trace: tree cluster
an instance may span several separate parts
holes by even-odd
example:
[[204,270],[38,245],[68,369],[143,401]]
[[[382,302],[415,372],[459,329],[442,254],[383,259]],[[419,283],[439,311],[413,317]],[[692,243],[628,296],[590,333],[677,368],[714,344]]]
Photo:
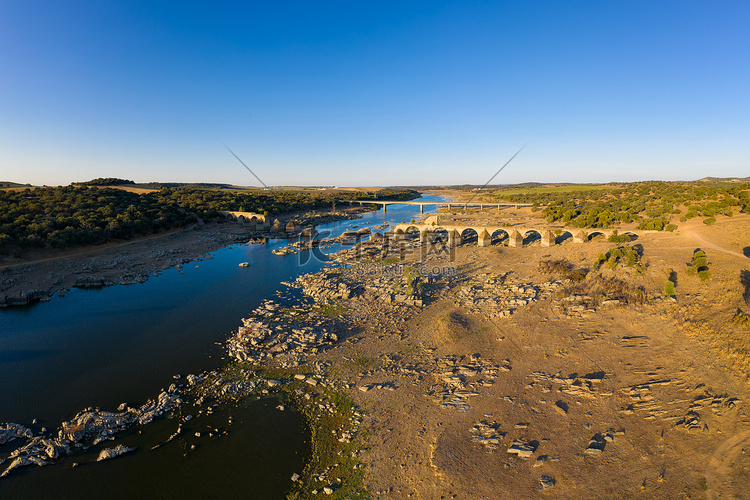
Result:
[[693,255],[692,261],[688,266],[687,274],[690,276],[697,276],[701,281],[706,282],[710,279],[711,274],[709,270],[709,264],[706,253],[701,250],[696,250]]
[[[238,211],[278,213],[329,207],[335,202],[371,198],[367,192],[354,192],[264,191],[226,191],[214,189],[176,188],[163,187],[160,191],[139,194],[113,188],[94,188],[73,185],[62,187],[49,187],[11,191],[0,191],[0,247],[14,245],[22,248],[37,247],[62,248],[78,245],[100,244],[115,239],[127,239],[187,225],[200,220],[218,219],[221,211]],[[393,189],[379,191],[379,200],[413,199],[419,195],[416,191]]]
[[80,183],[81,185],[98,186],[105,186],[126,185],[135,184],[135,182],[131,180],[116,178],[97,178],[92,180]]
[[615,247],[605,254],[603,253],[599,253],[593,267],[598,270],[606,262],[608,269],[614,269],[618,264],[622,264],[628,267],[634,267],[638,272],[642,272],[646,268],[640,263],[641,255],[638,249],[629,245],[623,245],[625,246]]
[[562,191],[558,190],[540,191],[504,196],[502,190],[494,193],[493,197],[519,203],[546,204],[543,214],[550,223],[558,221],[572,227],[604,228],[623,223],[638,222],[638,229],[663,230],[674,230],[675,226],[669,224],[673,216],[682,213],[682,207],[686,207],[686,213],[679,218],[683,222],[697,216],[712,218],[717,215],[733,216],[733,207],[750,210],[750,184],[648,181],[621,185],[608,189],[597,189]]

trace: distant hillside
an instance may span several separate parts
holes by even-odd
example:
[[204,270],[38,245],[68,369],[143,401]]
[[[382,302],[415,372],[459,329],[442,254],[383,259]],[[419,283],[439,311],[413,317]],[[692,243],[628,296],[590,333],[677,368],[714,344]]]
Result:
[[79,183],[73,183],[76,184],[94,186],[107,186],[128,185],[135,184],[135,182],[131,180],[116,178],[97,178],[92,180]]
[[32,185],[30,184],[23,184],[7,181],[0,181],[0,188],[9,188],[28,187],[32,187]]
[[428,191],[432,190],[445,189],[457,191],[476,191],[480,190],[485,191],[510,190],[546,188],[558,188],[570,186],[590,187],[594,186],[610,186],[613,184],[588,184],[564,183],[551,183],[530,182],[511,184],[491,184],[486,186],[473,184],[430,186],[407,186],[420,191]]
[[157,184],[162,187],[177,188],[211,189],[243,189],[241,188],[230,184],[218,183],[191,183],[169,182],[160,182],[158,183],[148,183],[151,184]]
[[746,177],[727,177],[723,178],[717,177],[704,177],[697,182],[738,182],[736,183],[750,182],[750,176]]

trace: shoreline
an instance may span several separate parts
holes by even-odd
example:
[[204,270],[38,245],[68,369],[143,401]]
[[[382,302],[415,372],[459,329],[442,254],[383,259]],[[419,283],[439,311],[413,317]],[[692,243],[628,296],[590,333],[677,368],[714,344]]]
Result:
[[[275,233],[250,229],[241,222],[224,221],[195,225],[179,230],[115,244],[107,244],[101,247],[88,247],[27,262],[0,262],[0,308],[24,306],[49,300],[54,295],[64,296],[72,287],[101,287],[119,284],[123,285],[144,282],[152,276],[157,276],[164,270],[205,259],[207,254],[229,245],[255,239],[269,238],[286,239],[296,238],[301,231],[293,233]],[[316,224],[324,224],[340,220],[359,219],[360,214],[373,211],[364,207],[345,207],[335,214],[325,213],[316,219]],[[291,213],[277,216],[283,225],[301,214]]]
[[[120,433],[134,426],[144,426],[166,415],[180,415],[178,428],[163,445],[180,437],[183,427],[193,416],[181,416],[184,407],[205,407],[197,412],[210,414],[217,404],[234,404],[249,397],[282,396],[294,402],[296,409],[306,415],[308,425],[313,433],[322,424],[341,434],[337,442],[349,445],[360,415],[353,409],[353,405],[332,382],[323,379],[318,366],[303,377],[298,370],[289,372],[301,363],[300,359],[336,342],[338,337],[333,332],[316,335],[309,324],[314,322],[315,329],[330,319],[328,310],[308,310],[289,339],[280,341],[281,336],[266,326],[265,333],[273,343],[265,352],[273,357],[280,342],[286,352],[289,343],[297,342],[296,349],[297,358],[282,372],[262,362],[252,363],[245,357],[240,366],[230,363],[221,368],[182,378],[175,374],[176,382],[140,407],[132,408],[123,404],[115,412],[92,407],[84,409],[55,429],[39,428],[35,421],[25,425],[11,422],[0,425],[0,446],[10,442],[18,447],[12,450],[4,449],[0,457],[0,464],[6,464],[0,477],[4,477],[20,466],[54,464],[79,451],[101,446],[118,438]],[[166,247],[174,246],[184,239],[192,240],[191,254],[179,251],[178,261],[151,262],[151,268],[140,275],[145,280],[171,265],[180,266],[188,256],[199,261],[206,257],[205,253],[239,241],[245,242],[248,236],[292,238],[299,234],[280,235],[248,230],[241,224],[223,223],[161,236]],[[264,325],[254,319],[290,326],[286,315],[278,320],[273,313],[279,306],[266,298],[224,346],[231,355],[232,341],[250,330],[248,325]],[[122,257],[122,245],[103,251],[87,251],[85,274],[99,273],[100,262],[110,258],[107,251],[115,250],[118,259]],[[168,258],[175,254],[167,248],[154,250],[151,239],[126,243],[133,248],[130,260],[143,260],[144,254],[157,252]],[[26,272],[35,266],[37,274],[44,274],[42,267],[51,263],[58,266],[62,259],[85,259],[79,254],[17,266],[16,271]],[[321,217],[321,223],[359,218],[359,213],[372,211],[358,207],[343,214]],[[123,445],[102,448],[99,459],[111,459],[134,450]],[[80,280],[80,268],[68,264],[72,269],[66,278]],[[313,439],[314,444],[326,442],[331,437],[327,433]],[[310,475],[310,471],[293,482],[293,491]],[[122,282],[107,280],[105,286]],[[314,454],[309,463],[321,460]],[[83,276],[87,283],[94,281],[89,276]],[[335,484],[322,489],[338,488]]]

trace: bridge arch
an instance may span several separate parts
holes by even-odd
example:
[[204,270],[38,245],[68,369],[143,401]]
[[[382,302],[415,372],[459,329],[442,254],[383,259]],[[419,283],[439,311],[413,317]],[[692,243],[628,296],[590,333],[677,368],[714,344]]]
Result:
[[608,238],[606,232],[602,230],[594,229],[588,233],[587,238],[588,241],[592,241],[595,239],[603,240]]
[[563,230],[559,232],[561,233],[555,235],[555,244],[572,243],[574,236],[572,231],[567,230]]
[[510,234],[506,229],[498,228],[491,232],[490,236],[492,245],[503,245],[507,246],[508,244]]
[[408,225],[402,233],[406,239],[415,239],[420,238],[421,234],[422,234],[423,230],[416,225]]
[[[607,238],[617,230],[599,228],[589,229],[530,227],[517,226],[513,227],[490,227],[475,226],[426,224],[419,222],[406,222],[395,225],[389,233],[396,238],[413,239],[418,238],[422,243],[445,242],[452,246],[459,245],[465,242],[470,244],[476,241],[477,246],[500,245],[518,247],[531,244],[539,241],[540,246],[550,246],[562,243],[574,243],[579,244],[587,242],[593,239]],[[632,241],[638,238],[643,231],[626,230],[619,234],[626,236]],[[244,213],[245,220],[253,223],[252,213]],[[230,214],[238,219],[241,213]],[[258,217],[262,222],[263,216]]]
[[449,230],[441,226],[437,226],[429,230],[428,237],[429,237],[429,241],[434,243],[441,242],[447,242],[449,238]]
[[461,243],[463,244],[472,243],[477,243],[478,241],[480,231],[470,227],[462,229],[459,234]]
[[524,246],[538,242],[541,242],[542,236],[541,231],[531,228],[533,229],[527,229],[522,233],[523,239],[523,244]]

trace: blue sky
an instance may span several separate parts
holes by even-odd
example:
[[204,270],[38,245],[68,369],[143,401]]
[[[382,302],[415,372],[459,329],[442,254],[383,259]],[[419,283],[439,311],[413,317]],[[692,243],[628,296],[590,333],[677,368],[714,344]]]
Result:
[[527,147],[494,182],[596,182],[750,175],[750,4],[739,1],[461,1],[268,1],[221,2],[0,0],[0,180],[55,185],[101,177],[121,177],[141,181],[219,182],[257,186],[257,182],[222,145],[227,144],[266,184],[343,185],[482,184],[525,143]]

